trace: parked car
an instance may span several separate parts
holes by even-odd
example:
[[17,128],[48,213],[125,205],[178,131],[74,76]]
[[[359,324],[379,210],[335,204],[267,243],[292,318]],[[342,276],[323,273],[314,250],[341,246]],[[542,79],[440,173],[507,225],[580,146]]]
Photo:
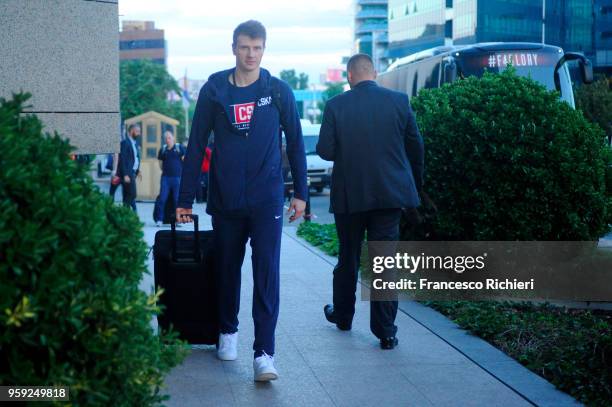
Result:
[[[306,120],[301,120],[302,129],[307,163],[307,173],[309,181],[309,186],[317,192],[322,192],[325,187],[329,187],[331,183],[331,178],[333,162],[323,160],[316,154],[316,147],[319,136],[320,124],[313,124]],[[283,160],[285,180],[285,194],[288,198],[291,195],[293,186],[291,173],[288,167],[288,160],[286,159],[285,144],[285,139],[283,134]]]

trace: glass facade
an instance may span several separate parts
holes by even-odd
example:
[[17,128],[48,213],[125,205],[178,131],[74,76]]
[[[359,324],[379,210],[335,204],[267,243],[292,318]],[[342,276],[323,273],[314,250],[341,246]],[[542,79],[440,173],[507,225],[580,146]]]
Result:
[[477,13],[477,0],[455,0],[453,6],[454,12],[452,38],[456,44],[468,44],[477,42],[476,37],[476,33],[477,23],[476,19]]
[[389,0],[389,57],[400,58],[420,51],[452,42],[457,45],[469,44],[481,42],[542,42],[542,1],[546,3],[545,43],[561,47],[566,51],[582,52],[594,62],[595,67],[612,66],[612,0],[413,0]]
[[146,49],[165,48],[165,41],[162,39],[157,39],[155,40],[138,40],[120,41],[120,50],[125,50]]
[[477,42],[495,42],[499,41],[508,42],[541,42],[542,30],[542,6],[541,2],[530,0],[491,0],[484,2],[478,2],[477,17],[477,32],[476,36]]
[[594,12],[595,26],[593,39],[595,56],[594,65],[603,71],[605,70],[608,74],[612,74],[612,0],[594,0]]
[[394,58],[400,57],[440,45],[444,45],[446,0],[389,0],[389,55]]
[[564,50],[582,52],[591,57],[594,53],[593,28],[593,9],[592,0],[546,0],[547,15],[546,18],[546,33],[545,37],[546,43],[561,46]]
[[359,53],[364,53],[372,56],[377,69],[381,71],[386,69],[388,65],[388,56],[387,52],[388,38],[387,34],[388,26],[388,17],[387,0],[359,0],[356,2],[355,23],[355,51]]

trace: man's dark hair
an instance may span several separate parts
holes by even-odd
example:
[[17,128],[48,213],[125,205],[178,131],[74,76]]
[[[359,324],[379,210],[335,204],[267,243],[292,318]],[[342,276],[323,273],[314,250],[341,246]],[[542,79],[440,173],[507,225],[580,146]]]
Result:
[[366,54],[360,53],[354,55],[349,58],[347,65],[347,71],[359,75],[373,73],[375,70],[372,58]]
[[233,41],[232,46],[235,46],[239,35],[245,35],[253,39],[263,39],[264,45],[265,47],[266,37],[266,30],[262,23],[258,21],[254,20],[249,20],[238,25],[235,29],[233,33]]
[[141,127],[140,126],[139,124],[132,124],[128,126],[128,134],[131,133],[132,130],[137,127]]

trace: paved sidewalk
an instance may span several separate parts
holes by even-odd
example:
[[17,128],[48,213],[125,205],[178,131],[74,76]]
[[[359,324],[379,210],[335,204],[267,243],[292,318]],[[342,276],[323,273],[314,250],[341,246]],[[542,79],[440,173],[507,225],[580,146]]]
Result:
[[[391,351],[380,351],[378,340],[369,331],[369,307],[367,302],[359,301],[352,331],[343,333],[325,320],[322,311],[324,304],[331,302],[332,294],[331,282],[334,259],[311,247],[295,235],[295,227],[284,227],[283,234],[281,264],[281,306],[276,338],[277,342],[276,364],[281,378],[274,382],[262,384],[253,382],[252,357],[253,325],[251,315],[252,277],[249,250],[244,258],[239,337],[239,360],[232,362],[222,362],[216,359],[214,346],[194,349],[183,364],[173,370],[166,380],[167,392],[171,396],[168,406],[445,406],[518,406],[541,405],[560,406],[579,405],[576,401],[481,340],[465,333],[435,311],[417,304],[403,304],[397,318],[399,346]],[[138,203],[139,214],[145,223],[145,238],[151,246],[156,229],[151,218],[152,204]],[[201,229],[210,229],[210,219],[198,208],[201,218]],[[146,276],[141,286],[147,291],[153,286],[153,274]],[[450,337],[462,337],[464,341],[450,341],[440,334],[440,326]],[[462,351],[461,342],[468,346]]]

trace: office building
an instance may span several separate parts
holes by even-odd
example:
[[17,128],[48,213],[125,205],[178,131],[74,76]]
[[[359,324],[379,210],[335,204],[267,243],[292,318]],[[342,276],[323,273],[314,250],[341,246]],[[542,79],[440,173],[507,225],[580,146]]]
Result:
[[583,52],[593,63],[596,71],[609,71],[612,66],[612,0],[470,0],[389,0],[389,37],[388,56],[393,59],[400,58],[433,47],[453,44],[458,45],[482,42],[543,42],[561,47],[566,51]]
[[593,15],[594,19],[594,34],[593,36],[595,57],[593,61],[594,65],[598,71],[604,72],[608,75],[612,75],[612,0],[594,0],[594,11]]
[[380,71],[386,69],[388,65],[387,44],[388,46],[387,23],[388,19],[387,0],[356,0],[355,27],[355,42],[354,51],[360,53],[364,53],[372,56],[376,68]]
[[153,21],[122,21],[122,29],[120,33],[120,41],[119,45],[120,53],[120,60],[151,60],[156,63],[166,65],[167,57],[167,49],[166,42],[164,38],[164,30],[156,29]]

